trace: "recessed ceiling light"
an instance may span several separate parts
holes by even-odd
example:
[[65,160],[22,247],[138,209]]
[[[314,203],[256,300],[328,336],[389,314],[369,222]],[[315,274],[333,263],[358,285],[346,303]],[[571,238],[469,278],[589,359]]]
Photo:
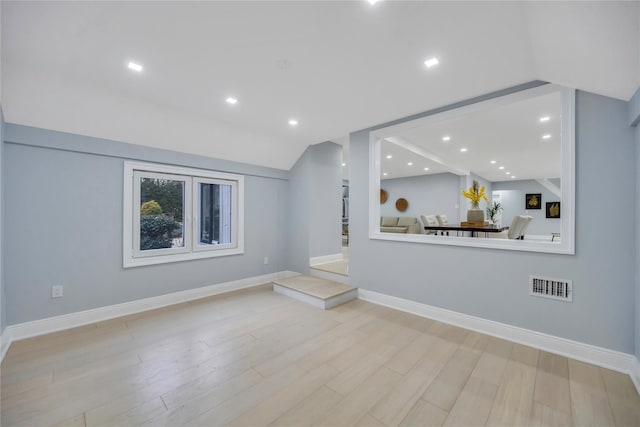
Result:
[[512,179],[516,178],[516,176],[512,175],[511,178]]
[[343,162],[342,165],[344,168],[346,165],[346,163]]
[[491,160],[490,162],[491,164],[495,164],[498,162],[494,160]]
[[499,169],[502,170],[506,167],[503,166],[500,166]]
[[465,148],[462,148],[461,147],[460,152],[465,152],[469,149]]
[[235,104],[239,101],[237,99],[232,97],[228,97],[226,100],[227,103],[231,104]]
[[390,159],[394,156],[390,155],[387,155],[386,158],[388,159]]
[[139,64],[133,62],[129,62],[128,64],[128,68],[133,70],[137,72],[141,72],[143,70],[143,66]]
[[427,171],[430,169],[427,167],[425,167],[424,170]]
[[442,136],[442,141],[446,141],[445,142],[450,140],[452,138],[449,136],[444,136],[443,138]]
[[385,172],[384,171],[383,176],[387,176],[389,174]]
[[434,66],[439,64],[439,60],[435,57],[432,57],[432,58],[425,60],[425,62],[424,63],[427,68],[430,68]]
[[379,1],[381,0],[366,0],[372,5],[373,5]]
[[508,172],[505,172],[506,175],[510,175],[512,173]]
[[407,164],[408,166],[412,166],[413,164],[413,162],[408,162]]
[[294,119],[292,119],[288,121],[289,125],[294,126],[298,125],[298,121]]
[[542,139],[550,139],[551,137],[551,135],[549,134],[544,134],[542,137]]
[[546,122],[550,120],[550,117],[548,116],[544,116],[540,118],[539,121],[542,122]]

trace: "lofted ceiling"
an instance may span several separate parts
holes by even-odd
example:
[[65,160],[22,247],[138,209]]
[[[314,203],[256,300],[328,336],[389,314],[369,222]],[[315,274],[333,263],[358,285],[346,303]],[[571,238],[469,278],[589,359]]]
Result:
[[[2,68],[2,105],[5,121],[289,170],[308,145],[331,140],[343,141],[350,132],[532,80],[543,80],[628,101],[640,85],[640,8],[638,2],[455,2],[348,1],[316,2],[309,1],[121,2],[1,2]],[[130,60],[145,66],[140,74],[125,67]],[[434,56],[441,62],[428,70],[422,62]],[[229,95],[239,99],[235,106],[224,102]],[[300,122],[296,127],[287,124],[292,117]]]

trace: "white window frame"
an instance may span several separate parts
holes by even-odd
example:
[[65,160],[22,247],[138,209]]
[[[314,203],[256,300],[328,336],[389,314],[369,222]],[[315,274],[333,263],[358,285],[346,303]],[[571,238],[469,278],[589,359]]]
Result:
[[[242,254],[244,253],[244,176],[214,171],[140,162],[124,161],[123,213],[123,264],[124,268]],[[183,231],[184,247],[144,251],[140,251],[140,188],[139,177],[147,177],[185,181],[185,197]],[[232,185],[232,243],[221,245],[198,245],[196,216],[199,211],[199,196],[196,192],[199,182]]]
[[[189,225],[189,212],[191,205],[191,180],[187,176],[135,170],[133,172],[133,196],[132,201],[140,201],[141,191],[141,186],[136,184],[140,183],[140,178],[146,178],[179,181],[184,182],[183,195],[183,230]],[[172,254],[186,253],[190,251],[190,246],[189,235],[183,231],[183,247],[144,250],[140,250],[140,203],[133,202],[132,207],[139,206],[133,209],[132,235],[133,241],[132,249],[134,258],[164,256]]]
[[[237,228],[235,222],[233,213],[237,208],[238,203],[237,190],[237,182],[233,181],[198,177],[193,177],[193,201],[199,200],[199,184],[210,184],[227,185],[231,186],[231,207],[232,211],[231,220],[231,243],[227,244],[209,245],[201,244],[199,240],[200,222],[199,213],[200,209],[197,209],[193,214],[193,220],[192,225],[193,229],[192,233],[193,239],[193,250],[196,251],[221,250],[235,247],[235,243],[237,240]],[[194,203],[194,208],[199,208],[199,203]]]

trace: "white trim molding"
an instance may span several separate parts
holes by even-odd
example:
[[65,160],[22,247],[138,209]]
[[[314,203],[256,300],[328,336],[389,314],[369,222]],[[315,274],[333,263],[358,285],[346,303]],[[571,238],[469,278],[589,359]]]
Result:
[[237,280],[168,294],[94,309],[8,326],[1,337],[2,343],[2,361],[11,343],[15,341],[73,328],[89,324],[178,304],[220,294],[261,285],[276,280],[294,276],[300,274],[289,271],[282,271],[274,273]]
[[358,298],[372,303],[385,306],[409,313],[507,340],[596,365],[602,367],[629,374],[640,394],[640,364],[634,355],[620,352],[567,339],[517,327],[440,308],[359,288],[358,293]]
[[3,360],[8,350],[10,343],[10,342],[7,338],[8,334],[4,333],[5,334],[0,334],[0,362]]
[[311,257],[309,260],[310,266],[320,265],[323,264],[341,261],[343,260],[343,254],[341,253],[335,253],[337,254],[332,254],[314,257]]
[[640,394],[640,361],[636,357],[634,361],[632,364],[633,365],[630,374],[631,379],[635,386],[639,394]]
[[[416,118],[410,118],[402,122],[369,131],[369,176],[368,211],[369,215],[368,232],[369,239],[428,244],[473,247],[517,251],[551,253],[575,255],[575,89],[568,88],[552,84],[546,84],[532,88],[518,91],[439,112]],[[562,237],[561,241],[523,240],[501,239],[489,237],[480,239],[471,237],[454,237],[407,233],[386,233],[380,231],[380,201],[379,197],[382,173],[381,158],[381,149],[382,141],[393,143],[442,165],[441,159],[426,152],[424,148],[418,147],[406,140],[397,137],[398,134],[419,125],[436,124],[468,114],[504,106],[531,98],[556,93],[560,95],[561,120],[561,136],[560,140],[561,150],[562,216],[559,230]],[[447,166],[447,170],[455,174],[464,172]]]

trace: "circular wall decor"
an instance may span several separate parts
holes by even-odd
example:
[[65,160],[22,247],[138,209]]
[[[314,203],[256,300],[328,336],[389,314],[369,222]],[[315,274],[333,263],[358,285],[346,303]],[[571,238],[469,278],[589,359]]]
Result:
[[408,207],[408,202],[407,200],[403,198],[400,198],[396,200],[396,204],[395,205],[397,210],[401,212],[404,212]]
[[384,189],[380,189],[380,203],[383,204],[387,201],[388,196],[387,193]]

